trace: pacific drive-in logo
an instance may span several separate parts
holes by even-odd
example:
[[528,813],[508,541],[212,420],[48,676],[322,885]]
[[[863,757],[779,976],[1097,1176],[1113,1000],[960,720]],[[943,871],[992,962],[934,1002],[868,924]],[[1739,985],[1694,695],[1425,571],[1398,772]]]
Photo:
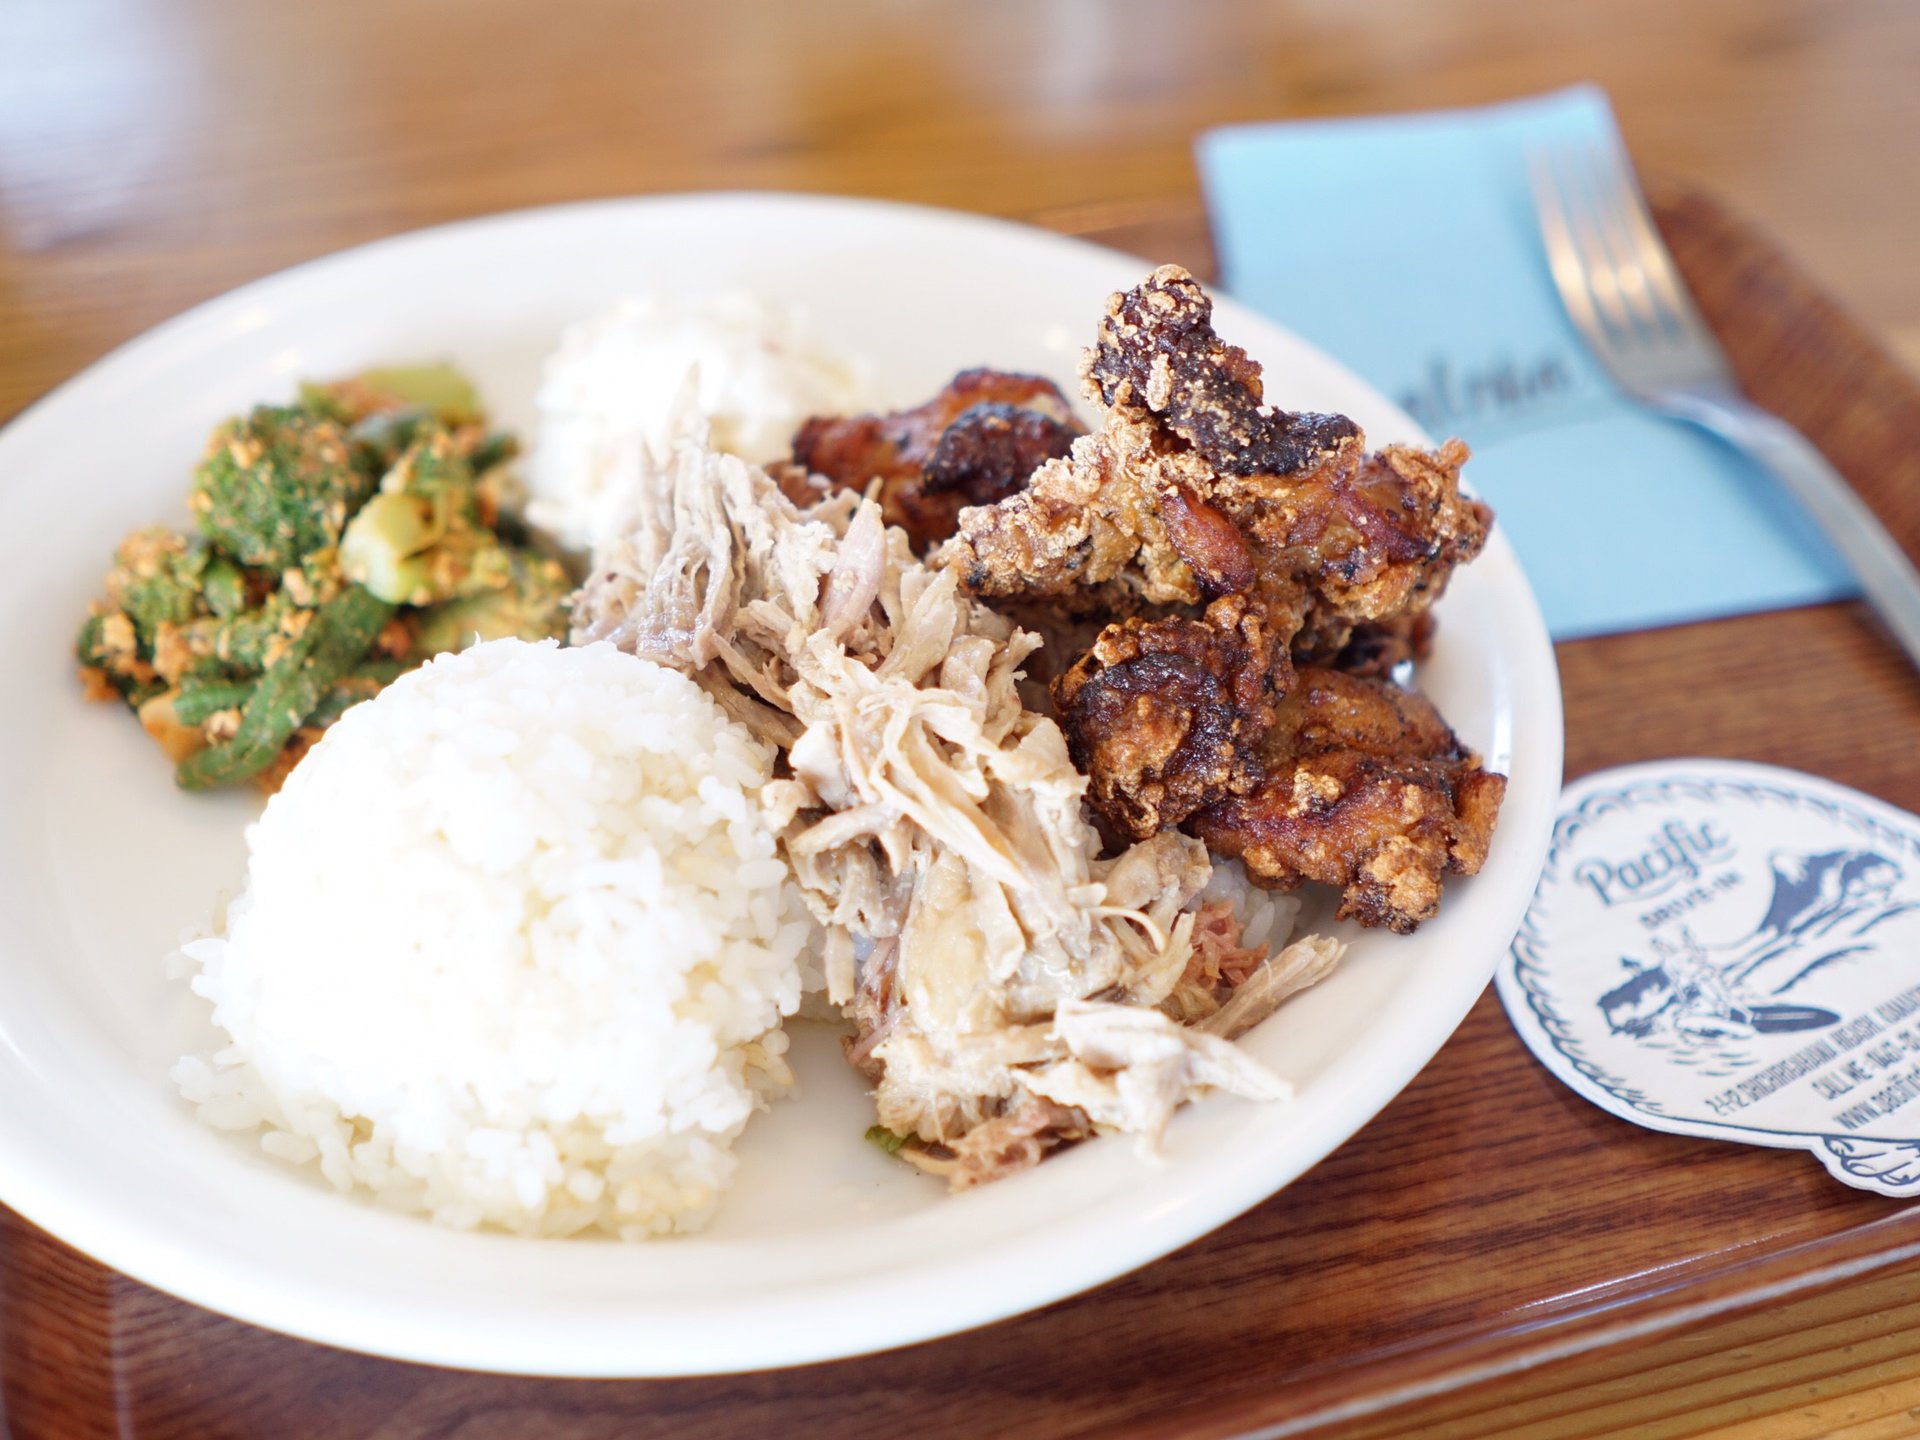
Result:
[[1575,1090],[1611,1112],[1657,1130],[1808,1149],[1845,1182],[1890,1195],[1920,1197],[1920,850],[1920,818],[1816,777],[1735,761],[1663,761],[1585,776],[1566,787],[1539,888],[1497,977],[1503,1001],[1526,1043]]
[[[1905,872],[1885,855],[1868,849],[1841,848],[1821,851],[1776,850],[1769,856],[1770,898],[1757,921],[1721,938],[1701,938],[1687,922],[1674,934],[1651,938],[1652,959],[1620,955],[1628,978],[1599,997],[1599,1007],[1613,1033],[1648,1041],[1663,1034],[1684,1044],[1713,1048],[1721,1060],[1736,1067],[1754,1062],[1755,1055],[1737,1049],[1737,1043],[1770,1034],[1826,1029],[1841,1020],[1840,1010],[1805,1001],[1840,970],[1873,960],[1881,950],[1877,931],[1920,906],[1895,894]],[[1698,868],[1721,840],[1706,823],[1689,831],[1675,822],[1662,831],[1672,866]],[[1686,914],[1692,895],[1711,896],[1739,877],[1728,872],[1639,916],[1649,930]],[[1673,887],[1678,881],[1648,881]]]
[[1571,873],[1575,882],[1589,888],[1604,906],[1639,905],[1664,896],[1683,884],[1699,883],[1706,868],[1730,860],[1735,853],[1734,841],[1711,820],[1690,823],[1682,819],[1670,819],[1650,838],[1647,847],[1637,853],[1613,859],[1592,856],[1580,862]]

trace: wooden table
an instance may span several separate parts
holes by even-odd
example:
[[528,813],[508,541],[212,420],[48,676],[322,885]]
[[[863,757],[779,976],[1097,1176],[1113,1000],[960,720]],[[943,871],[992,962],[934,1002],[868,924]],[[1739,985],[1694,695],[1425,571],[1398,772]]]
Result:
[[[1920,9],[1905,5],[1618,0],[1322,5],[1087,3],[709,3],[702,6],[367,0],[321,6],[14,0],[0,8],[0,419],[138,331],[195,302],[282,266],[397,230],[501,208],[615,193],[749,185],[885,195],[1029,218],[1199,266],[1209,258],[1189,149],[1196,131],[1222,121],[1472,103],[1590,78],[1608,86],[1642,166],[1696,182],[1759,223],[1897,351],[1920,356],[1920,186]],[[0,1432],[18,1436],[862,1434],[1237,1434],[1353,1406],[1347,1434],[1912,1434],[1920,1420],[1920,1213],[1834,1185],[1807,1158],[1640,1132],[1587,1107],[1524,1056],[1490,995],[1435,1062],[1372,1126],[1284,1195],[1172,1258],[1079,1299],[969,1336],[857,1362],[724,1380],[623,1385],[504,1380],[400,1366],[306,1346],[199,1312],[110,1273],[0,1211]],[[1569,775],[1630,759],[1704,752],[1789,763],[1920,809],[1920,683],[1855,606],[1833,606],[1563,645]],[[1768,330],[1781,276],[1762,265],[1714,303],[1745,322],[1754,380],[1824,442],[1913,547],[1920,548],[1920,474],[1905,449],[1920,428],[1906,380],[1850,336],[1837,372],[1805,335]],[[1490,1165],[1507,1134],[1591,1178],[1551,1195]],[[1744,243],[1701,210],[1689,234],[1704,264]]]

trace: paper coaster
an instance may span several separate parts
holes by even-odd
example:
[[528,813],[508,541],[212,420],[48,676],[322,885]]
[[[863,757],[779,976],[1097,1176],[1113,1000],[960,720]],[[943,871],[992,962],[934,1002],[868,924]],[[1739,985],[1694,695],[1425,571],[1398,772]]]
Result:
[[1856,791],[1789,770],[1720,760],[1681,760],[1618,768],[1583,778],[1565,789],[1546,865],[1525,920],[1496,976],[1500,995],[1522,1040],[1569,1087],[1617,1116],[1660,1131],[1808,1150],[1845,1183],[1893,1196],[1920,1196],[1920,819]]

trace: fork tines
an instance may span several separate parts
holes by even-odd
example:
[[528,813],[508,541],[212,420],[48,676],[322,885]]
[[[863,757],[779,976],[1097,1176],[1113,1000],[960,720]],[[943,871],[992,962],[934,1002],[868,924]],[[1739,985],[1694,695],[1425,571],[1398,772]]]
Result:
[[1539,145],[1528,155],[1533,191],[1552,276],[1569,315],[1599,359],[1625,389],[1637,396],[1683,384],[1728,383],[1729,371],[1718,346],[1699,315],[1653,223],[1623,151],[1616,141],[1607,139]]

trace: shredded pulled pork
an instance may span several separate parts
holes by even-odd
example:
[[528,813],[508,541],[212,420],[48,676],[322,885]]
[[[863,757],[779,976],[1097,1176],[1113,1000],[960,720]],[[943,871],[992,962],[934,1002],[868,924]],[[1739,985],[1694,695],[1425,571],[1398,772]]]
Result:
[[[634,532],[604,555],[574,603],[576,641],[605,640],[693,676],[730,714],[784,750],[790,775],[766,787],[769,821],[824,932],[828,996],[856,1026],[847,1056],[873,1081],[880,1125],[919,1142],[907,1153],[962,1187],[1035,1163],[1056,1144],[1102,1130],[1128,1131],[1154,1142],[1179,1103],[1211,1087],[1258,1099],[1284,1095],[1284,1083],[1213,1031],[1179,1023],[1157,1009],[1192,971],[1201,916],[1190,907],[1212,871],[1203,845],[1171,829],[1106,860],[1081,808],[1087,780],[1074,770],[1058,725],[1022,705],[1017,681],[1040,640],[961,592],[954,572],[926,569],[874,502],[840,492],[802,512],[763,471],[711,450],[690,426],[651,476]],[[1204,920],[1217,950],[1219,918]]]

